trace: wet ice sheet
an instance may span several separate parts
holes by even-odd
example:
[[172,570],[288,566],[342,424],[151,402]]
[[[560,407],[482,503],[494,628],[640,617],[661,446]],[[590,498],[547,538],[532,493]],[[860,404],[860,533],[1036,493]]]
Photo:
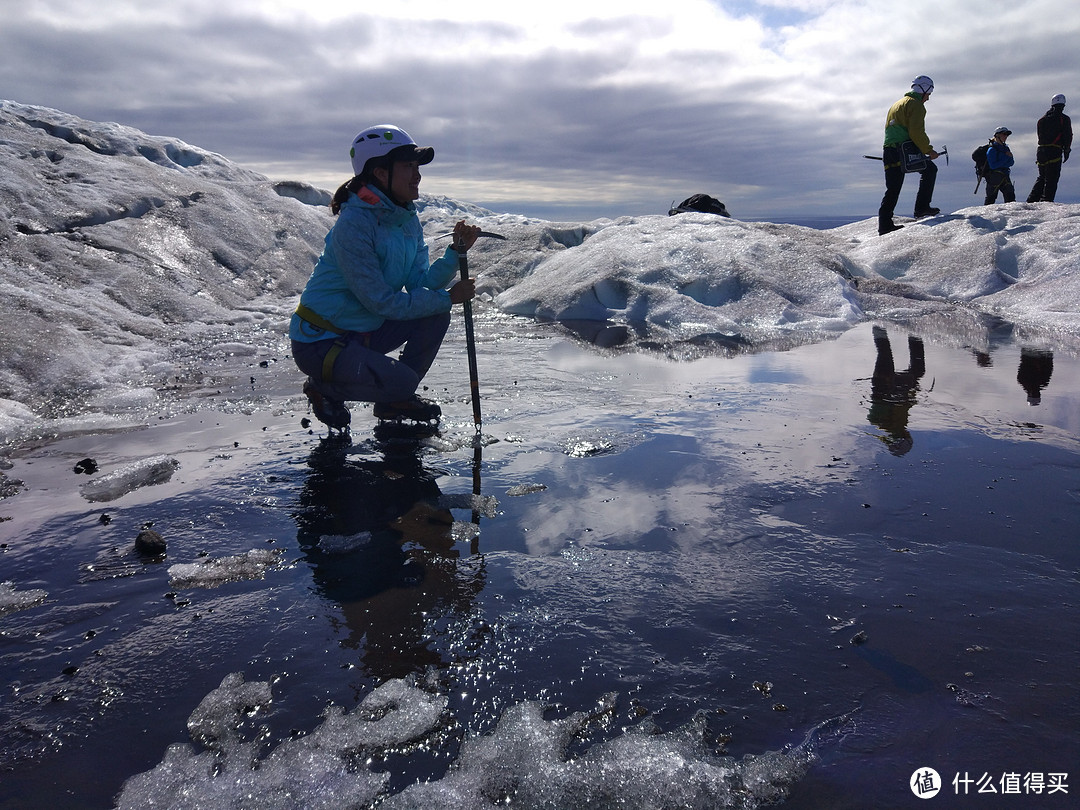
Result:
[[[0,661],[9,691],[0,705],[5,796],[51,808],[72,802],[106,807],[132,773],[153,773],[201,699],[231,672],[275,690],[268,749],[311,737],[329,704],[349,712],[382,683],[423,672],[428,693],[446,698],[451,727],[386,761],[386,791],[500,792],[499,768],[480,769],[510,728],[536,737],[505,742],[517,757],[549,763],[557,779],[521,785],[521,791],[607,790],[595,763],[619,769],[637,757],[609,758],[622,745],[679,764],[674,740],[702,711],[708,754],[683,759],[709,789],[749,753],[768,763],[824,720],[858,710],[858,723],[793,784],[789,806],[906,806],[912,761],[989,769],[1067,770],[1076,756],[1075,535],[1078,475],[1076,207],[1010,205],[937,216],[879,240],[870,220],[830,232],[682,217],[557,224],[489,214],[453,201],[428,199],[422,215],[431,234],[462,214],[508,236],[474,248],[484,440],[473,440],[460,320],[456,319],[426,385],[444,408],[442,436],[411,450],[378,442],[365,408],[354,408],[355,442],[339,453],[312,423],[284,342],[284,324],[328,225],[327,213],[280,198],[271,185],[195,148],[61,115],[61,123],[103,147],[96,151],[13,119],[0,180],[14,208],[2,222],[5,384],[0,413],[5,449],[0,558],[15,595],[47,591],[48,599],[2,617]],[[88,455],[105,471],[164,452],[182,465],[168,481],[123,492],[108,502],[83,499],[73,466]],[[242,556],[256,544],[285,552],[256,579],[234,576],[176,595],[169,567]],[[560,757],[566,721],[615,690],[617,706],[609,734],[577,741]],[[519,286],[526,312],[608,318],[553,327],[499,310]],[[166,561],[137,559],[130,545],[147,524],[168,540]],[[326,554],[318,540],[367,533],[374,542],[346,554]],[[649,716],[661,734],[632,739],[622,733]],[[889,366],[870,321],[891,339]],[[320,764],[297,789],[318,791]],[[37,171],[55,194],[39,195]]]
[[[485,432],[501,439],[482,447],[480,494],[497,502],[472,525],[474,450],[456,437],[473,431],[461,356],[449,349],[430,384],[442,401],[449,450],[378,445],[361,411],[353,440],[344,449],[301,427],[303,400],[253,415],[196,413],[124,435],[70,436],[13,464],[26,489],[6,504],[4,572],[18,589],[48,589],[51,602],[5,616],[2,665],[17,689],[0,709],[14,779],[4,790],[30,784],[42,807],[58,806],[52,791],[77,791],[106,807],[131,775],[155,771],[196,705],[231,671],[273,687],[272,713],[251,718],[271,729],[258,756],[318,727],[329,703],[348,711],[385,680],[435,669],[424,690],[446,698],[448,724],[413,751],[389,755],[383,791],[402,796],[417,779],[472,795],[496,769],[481,769],[458,752],[465,739],[487,740],[505,716],[508,728],[535,730],[545,752],[560,737],[534,719],[533,702],[552,706],[543,723],[591,712],[602,695],[616,692],[611,724],[570,744],[550,790],[604,788],[595,761],[617,770],[635,759],[607,759],[624,732],[650,718],[662,736],[688,728],[701,711],[707,757],[682,760],[707,775],[796,746],[821,722],[858,710],[854,729],[814,751],[819,758],[791,784],[788,806],[817,807],[837,778],[842,796],[873,797],[880,808],[909,793],[906,780],[860,776],[893,772],[917,754],[947,765],[971,758],[989,767],[1061,768],[1048,752],[1069,754],[1075,715],[1073,614],[1046,605],[1067,605],[1076,548],[1061,541],[1079,490],[1075,359],[1057,354],[1036,406],[1017,378],[1023,350],[1010,334],[926,332],[925,371],[907,414],[912,443],[904,456],[891,453],[871,415],[877,349],[871,327],[857,327],[829,344],[782,353],[676,364],[652,356],[605,357],[553,335],[508,341],[506,324],[481,323],[481,369],[494,370],[496,356],[529,373],[485,385]],[[71,466],[89,454],[103,465],[146,454],[149,446],[181,461],[182,476],[88,509]],[[234,556],[253,548],[253,540],[286,552],[260,579],[230,581],[169,596],[172,564]],[[149,520],[170,542],[166,563],[130,559],[123,550]],[[306,550],[325,536],[355,537],[365,531],[374,543],[344,555]],[[124,577],[88,579],[82,571],[105,556],[124,557]],[[908,368],[908,331],[888,326],[897,371]],[[55,782],[56,768],[99,775],[93,782]],[[604,452],[567,453],[582,438],[603,439]],[[450,762],[471,763],[468,780],[446,779]],[[454,526],[468,522],[478,531],[455,541]],[[531,782],[520,789],[540,797],[546,785]],[[651,751],[656,739],[626,739]]]

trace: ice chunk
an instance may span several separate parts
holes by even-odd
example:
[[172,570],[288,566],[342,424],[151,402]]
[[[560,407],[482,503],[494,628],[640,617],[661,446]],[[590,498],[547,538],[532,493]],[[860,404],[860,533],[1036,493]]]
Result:
[[282,554],[281,549],[253,549],[243,554],[218,558],[209,558],[193,563],[171,565],[168,570],[171,587],[212,587],[231,581],[262,578],[267,568],[278,563]]
[[734,808],[749,810],[781,801],[813,760],[813,733],[800,745],[738,760],[716,753],[708,743],[704,716],[672,731],[659,734],[649,721],[571,757],[570,751],[596,723],[609,719],[618,705],[614,694],[604,695],[593,710],[548,720],[544,704],[528,700],[506,709],[493,732],[470,737],[461,744],[457,760],[441,779],[411,785],[395,795],[386,795],[389,775],[369,771],[365,756],[389,750],[407,753],[410,745],[429,738],[445,723],[448,698],[422,690],[406,680],[390,680],[373,690],[352,712],[332,705],[312,733],[285,739],[260,760],[256,741],[267,732],[251,724],[244,739],[245,722],[270,704],[270,684],[245,682],[241,674],[232,674],[201,702],[187,722],[192,737],[214,748],[198,754],[189,744],[171,745],[159,766],[126,781],[117,808],[295,808],[378,807],[382,810],[435,807],[458,810],[510,805],[521,808],[604,807],[639,808],[675,807],[707,810]]
[[178,461],[165,455],[159,455],[126,464],[111,472],[89,481],[79,488],[83,497],[92,502],[111,501],[142,487],[167,482],[180,465]]
[[809,229],[725,220],[655,216],[624,219],[605,227],[578,246],[544,257],[529,275],[496,296],[496,304],[506,312],[565,321],[609,322],[647,328],[653,340],[693,341],[719,334],[752,336],[763,341],[794,330],[828,331],[846,328],[864,317],[851,297],[853,267],[835,238]]
[[753,808],[783,800],[792,784],[804,774],[812,756],[804,746],[740,760],[716,754],[705,744],[704,722],[695,722],[669,733],[655,734],[636,729],[594,746],[576,759],[568,759],[568,746],[592,718],[579,712],[563,720],[545,720],[543,705],[526,701],[507,710],[493,733],[465,741],[456,765],[440,780],[410,786],[379,805],[382,810],[429,807],[468,808],[510,804],[524,808],[558,807],[683,808]]
[[268,757],[268,761],[290,760],[297,754],[293,748],[335,751],[340,753],[382,749],[417,741],[433,731],[439,724],[448,704],[446,696],[430,694],[400,679],[388,681],[369,693],[353,711],[346,713],[342,707],[329,707],[324,714],[324,720],[310,735],[284,743]]
[[28,407],[22,403],[14,400],[0,398],[0,440],[7,441],[19,434],[26,426],[32,423],[37,419],[37,415]]
[[187,726],[191,738],[208,747],[215,747],[220,741],[235,737],[244,719],[269,706],[272,699],[270,684],[266,682],[245,682],[242,673],[231,673],[224,678],[219,687],[204,697],[188,719]]
[[454,542],[470,542],[476,539],[480,536],[480,530],[478,524],[468,521],[454,521],[451,527],[450,535]]
[[34,589],[23,591],[17,591],[13,582],[0,582],[0,616],[29,608],[41,603],[47,598],[47,592],[40,589]]
[[329,554],[345,554],[361,548],[371,543],[372,539],[371,531],[363,531],[356,534],[348,535],[324,535],[319,538],[318,545],[320,551]]
[[493,518],[497,515],[498,501],[495,496],[487,496],[471,493],[448,493],[441,496],[439,500],[439,505],[448,509],[469,509],[488,518]]
[[169,746],[161,763],[152,770],[128,779],[116,804],[119,809],[155,807],[277,810],[287,808],[322,810],[373,805],[390,776],[371,771],[359,764],[357,753],[403,745],[425,737],[438,727],[446,708],[447,698],[428,693],[402,680],[390,680],[370,693],[358,707],[348,714],[338,707],[328,709],[321,724],[310,734],[285,740],[260,761],[255,741],[246,741],[240,733],[246,719],[271,703],[270,683],[258,682],[246,683],[239,672],[227,676],[218,688],[206,696],[189,718],[188,728],[193,738],[213,746],[213,750],[198,753],[187,743]]
[[237,747],[232,757],[223,757],[212,752],[195,753],[189,745],[177,744],[168,748],[162,762],[152,770],[128,779],[116,803],[117,810],[143,810],[151,807],[175,810],[202,810],[209,807],[218,810],[296,810],[337,810],[344,807],[369,807],[389,777],[364,770],[353,771],[336,755],[316,751],[292,761],[288,767],[252,768],[248,749]]
[[511,487],[507,491],[507,495],[513,497],[522,496],[539,492],[546,490],[547,486],[541,483],[525,483]]

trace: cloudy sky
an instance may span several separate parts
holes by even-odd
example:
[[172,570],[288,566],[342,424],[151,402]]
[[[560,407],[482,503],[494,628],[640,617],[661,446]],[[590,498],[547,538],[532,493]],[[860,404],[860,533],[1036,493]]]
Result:
[[[354,133],[369,125],[394,122],[437,153],[426,172],[422,190],[518,214],[572,220],[665,212],[671,203],[701,191],[722,199],[735,217],[874,216],[883,191],[882,165],[861,155],[879,153],[886,110],[921,72],[933,77],[938,88],[928,105],[927,129],[935,148],[949,147],[950,165],[941,164],[935,203],[948,212],[980,202],[969,153],[1002,123],[1013,129],[1014,177],[1021,200],[1034,180],[1035,122],[1058,91],[1077,101],[1066,112],[1080,111],[1080,19],[1073,0],[909,0],[904,3],[850,0],[650,0],[397,0],[391,3],[327,0],[0,0],[0,97],[179,138],[269,175],[334,188],[351,174],[347,152]],[[1080,202],[1080,160],[1066,165],[1058,201]],[[908,178],[897,214],[910,214],[916,177]]]

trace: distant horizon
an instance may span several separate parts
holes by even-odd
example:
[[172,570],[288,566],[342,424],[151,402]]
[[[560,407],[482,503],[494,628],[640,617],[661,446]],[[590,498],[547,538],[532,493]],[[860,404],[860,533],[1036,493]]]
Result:
[[[514,214],[554,222],[589,222],[600,219],[615,219],[626,216],[634,217],[656,215],[667,215],[668,211],[645,211],[610,213],[609,206],[592,208],[571,205],[563,206],[545,206],[533,204],[524,207],[529,210],[511,210],[503,203],[496,203],[468,200],[461,200],[501,214]],[[789,212],[766,216],[740,216],[729,208],[732,219],[748,222],[771,222],[779,224],[793,224],[814,227],[811,223],[835,223],[846,224],[876,218],[876,211],[868,214],[804,214]]]
[[[463,198],[429,191],[421,187],[422,194],[435,197],[446,197],[492,211],[497,214],[519,215],[529,218],[555,222],[589,222],[600,219],[617,219],[623,217],[636,217],[656,215],[668,215],[669,205],[660,210],[649,210],[640,204],[625,210],[613,211],[613,205],[543,204],[523,201],[517,205],[503,201],[489,201]],[[750,222],[769,222],[789,224],[829,221],[842,221],[846,224],[876,217],[876,211],[865,214],[803,214],[791,211],[768,215],[741,216],[725,203],[732,219]],[[687,194],[672,203],[677,203],[691,195]],[[723,203],[723,198],[712,194]]]

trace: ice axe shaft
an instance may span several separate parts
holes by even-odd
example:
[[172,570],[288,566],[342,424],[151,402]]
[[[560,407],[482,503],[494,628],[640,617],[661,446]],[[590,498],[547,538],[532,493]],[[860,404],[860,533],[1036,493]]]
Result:
[[[478,435],[481,431],[482,423],[474,326],[471,300],[466,300],[463,304],[463,309],[469,372],[471,400],[475,430]],[[469,272],[467,250],[455,244],[454,249],[459,255],[459,272],[461,280],[469,280]],[[481,231],[479,236],[501,239],[506,239],[502,235]]]
[[[506,237],[500,234],[484,231],[480,231],[477,237],[484,237],[493,238],[505,241]],[[454,236],[452,232],[448,232],[435,237],[437,239],[441,239]],[[458,249],[457,245],[453,245],[456,251]]]
[[[482,424],[476,351],[472,307],[472,300],[466,300],[463,304],[463,309],[467,350],[472,410],[475,430],[480,433]],[[459,272],[462,280],[469,280],[469,272],[467,254],[463,252],[459,257]]]
[[[945,156],[946,160],[946,165],[949,166],[949,161],[947,147],[943,146],[941,151],[939,152],[939,156]],[[884,159],[882,156],[872,155],[868,155],[864,154],[863,157],[867,159],[877,160],[881,161]]]

